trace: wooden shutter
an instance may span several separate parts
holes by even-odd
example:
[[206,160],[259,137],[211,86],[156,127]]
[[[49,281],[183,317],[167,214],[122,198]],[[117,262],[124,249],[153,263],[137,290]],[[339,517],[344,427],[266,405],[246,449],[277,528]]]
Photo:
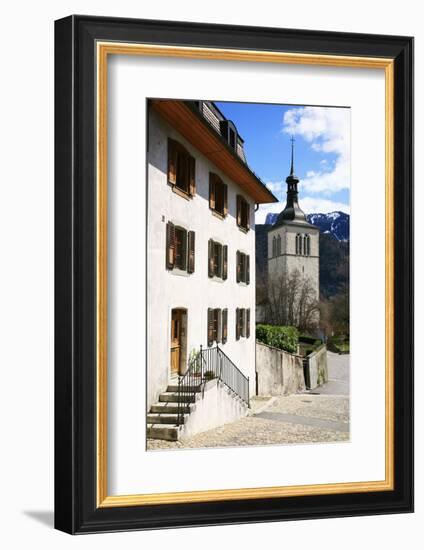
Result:
[[215,338],[217,343],[221,343],[222,329],[222,324],[221,309],[214,309],[214,314],[216,326]]
[[195,269],[195,232],[193,231],[189,231],[188,234],[188,264],[187,269],[188,273],[194,273]]
[[222,342],[224,345],[227,341],[228,335],[228,309],[223,309],[222,312]]
[[208,347],[211,347],[213,343],[214,337],[213,339],[214,327],[214,311],[212,308],[208,308],[207,327],[207,343]]
[[228,212],[228,188],[226,184],[223,184],[223,196],[224,194],[223,201],[224,205],[223,210],[223,215],[226,216],[227,216]]
[[241,274],[240,272],[241,270],[240,253],[241,252],[237,251],[236,256],[236,282],[239,283],[241,278]]
[[228,246],[226,245],[223,246],[222,255],[223,260],[222,258],[223,263],[222,268],[222,276],[223,280],[226,280],[227,278],[228,266]]
[[186,269],[187,271],[188,261],[188,245],[187,241],[188,237],[188,232],[184,229],[181,230],[182,234],[182,238],[181,257],[181,269],[185,271]]
[[250,228],[250,207],[249,203],[246,202],[248,201],[244,201],[244,204],[246,212],[245,211],[246,219],[246,229],[249,230]]
[[239,314],[239,308],[236,308],[236,314],[235,319],[236,317],[236,340],[239,340],[240,338],[240,331]]
[[166,265],[167,269],[173,269],[175,264],[175,227],[172,222],[168,222],[166,232]]
[[237,195],[237,206],[236,215],[237,225],[240,226],[241,224],[241,213],[242,201],[242,197],[239,195]]
[[250,337],[250,308],[245,310],[246,316],[246,331],[245,335],[247,339],[248,338]]
[[245,265],[246,273],[245,280],[246,284],[250,284],[250,255],[246,255],[245,258]]
[[213,247],[214,243],[212,239],[209,239],[208,244],[208,275],[209,277],[213,277],[214,265],[214,249]]
[[168,182],[173,185],[177,184],[176,183],[177,167],[177,143],[173,140],[169,138],[168,141]]
[[195,158],[191,156],[188,158],[188,162],[189,184],[189,192],[190,196],[194,196],[196,192],[195,171]]
[[209,207],[214,210],[215,210],[215,194],[216,178],[215,174],[211,173],[209,175]]

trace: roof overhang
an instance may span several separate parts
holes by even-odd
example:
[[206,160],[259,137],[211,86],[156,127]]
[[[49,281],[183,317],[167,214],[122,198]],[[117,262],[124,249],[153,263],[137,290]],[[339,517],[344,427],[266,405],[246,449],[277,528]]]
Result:
[[252,198],[256,204],[278,202],[277,198],[237,155],[228,144],[209,124],[198,110],[188,102],[180,100],[170,100],[152,99],[151,105],[166,121],[234,182],[240,186],[244,192]]

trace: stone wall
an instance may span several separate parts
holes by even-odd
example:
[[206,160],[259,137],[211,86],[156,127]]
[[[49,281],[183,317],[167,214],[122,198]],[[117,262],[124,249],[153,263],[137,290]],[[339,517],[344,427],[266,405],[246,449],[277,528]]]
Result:
[[256,361],[257,395],[272,395],[272,396],[293,394],[305,390],[305,382],[304,378],[302,357],[284,351],[264,344],[256,341]]
[[310,354],[307,358],[307,363],[306,367],[307,371],[306,378],[309,383],[309,387],[306,389],[313,389],[320,386],[328,381],[327,353],[327,349],[324,343],[317,350]]

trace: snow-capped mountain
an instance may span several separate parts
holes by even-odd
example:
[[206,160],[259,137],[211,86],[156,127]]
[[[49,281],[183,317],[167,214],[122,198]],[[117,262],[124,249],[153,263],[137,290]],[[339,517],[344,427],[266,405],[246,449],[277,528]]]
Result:
[[[307,214],[307,219],[309,223],[318,227],[322,233],[330,234],[339,241],[349,241],[349,230],[350,216],[344,212],[336,211],[337,212],[325,213],[327,214],[319,213]],[[278,213],[268,213],[265,222],[266,225],[273,225],[278,217]]]

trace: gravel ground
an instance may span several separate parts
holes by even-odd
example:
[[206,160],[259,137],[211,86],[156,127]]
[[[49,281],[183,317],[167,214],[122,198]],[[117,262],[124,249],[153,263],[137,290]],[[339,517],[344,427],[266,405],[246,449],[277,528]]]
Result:
[[[329,383],[313,392],[265,399],[259,398],[253,400],[251,414],[235,422],[196,435],[186,440],[174,442],[147,439],[147,450],[217,447],[252,446],[282,444],[349,441],[349,435],[349,372],[349,356],[329,353]],[[343,384],[344,394],[330,395],[340,390],[339,383]]]

